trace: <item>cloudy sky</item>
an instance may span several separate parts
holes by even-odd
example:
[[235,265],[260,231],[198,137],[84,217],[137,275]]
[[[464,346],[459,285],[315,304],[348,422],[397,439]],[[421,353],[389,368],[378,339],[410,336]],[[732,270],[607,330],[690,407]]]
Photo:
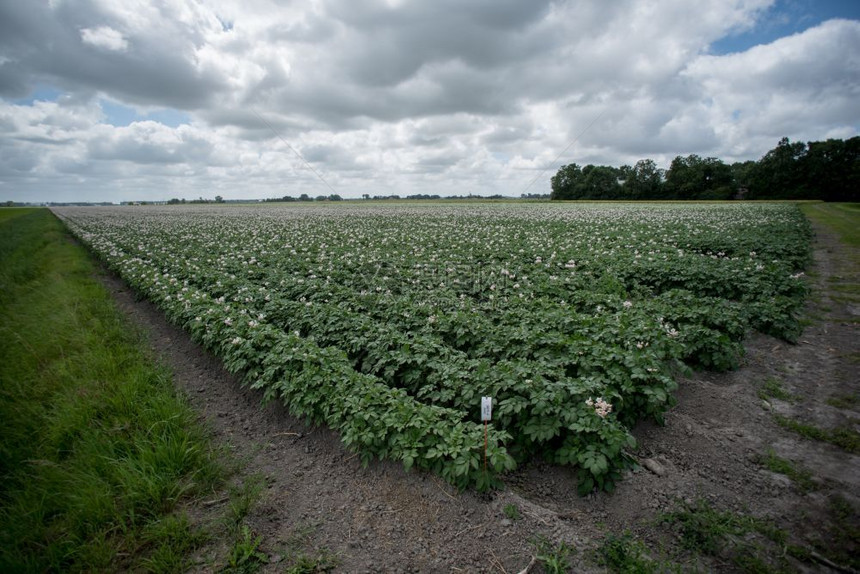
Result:
[[549,177],[565,163],[621,165],[649,157],[665,168],[674,156],[695,153],[731,161],[758,158],[785,136],[799,141],[852,137],[860,133],[860,2],[853,0],[285,0],[0,0],[0,201],[110,201],[204,197],[247,198],[331,194],[507,194],[549,191]]

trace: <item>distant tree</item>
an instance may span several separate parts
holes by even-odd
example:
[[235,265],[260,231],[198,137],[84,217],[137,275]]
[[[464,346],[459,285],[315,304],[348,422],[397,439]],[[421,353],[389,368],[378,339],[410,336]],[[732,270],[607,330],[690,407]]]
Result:
[[626,169],[622,168],[621,175],[624,181],[622,185],[625,199],[659,199],[662,195],[662,191],[663,181],[665,174],[664,170],[658,168],[655,162],[650,159],[641,159],[633,167],[625,166]]
[[581,187],[584,181],[582,170],[576,163],[561,166],[556,175],[551,178],[551,199],[556,200],[580,199],[579,195]]
[[300,201],[312,201],[312,198],[309,197],[308,194],[304,193],[300,195],[301,196],[297,199]]
[[829,201],[855,202],[860,200],[860,136],[856,136],[847,140],[831,139],[821,142],[810,142],[803,163],[804,172],[808,179],[806,187],[814,197]]
[[328,200],[333,201],[342,201],[343,199],[340,195],[336,194],[331,194],[328,198]]
[[732,174],[735,182],[739,188],[748,188],[750,184],[750,179],[752,175],[752,170],[756,167],[756,162],[752,160],[741,162],[736,162],[731,165]]
[[370,200],[370,195],[366,193],[361,195],[364,200]]
[[619,179],[622,173],[620,169],[608,166],[598,166],[590,164],[581,169],[576,163],[563,166],[551,180],[552,192],[550,198],[574,200],[581,199],[619,199],[622,195]]
[[216,195],[214,200],[216,204],[217,203],[224,203],[224,200],[222,196],[218,195]]
[[807,146],[802,142],[792,142],[785,136],[780,141],[775,148],[766,153],[749,172],[749,198],[754,199],[770,199],[775,198],[798,199],[815,197],[813,191],[808,188],[809,178],[805,171],[804,159],[807,153]]
[[608,166],[601,166],[589,165],[582,169],[583,180],[579,194],[582,199],[587,199],[606,200],[619,199],[621,195],[621,187],[619,183],[620,169]]
[[731,168],[719,159],[715,158],[702,158],[694,153],[686,157],[678,156],[673,160],[667,173],[664,188],[666,198],[673,199],[699,199],[710,200],[729,199],[733,197],[735,192]]
[[181,203],[180,199],[176,198],[172,198],[167,201],[167,204],[172,205],[179,204]]
[[658,168],[653,160],[643,159],[634,166],[613,167],[588,165],[583,168],[574,163],[562,166],[551,179],[551,199],[699,199],[722,200],[742,197],[752,199],[821,199],[829,201],[860,201],[860,135],[846,140],[832,139],[804,144],[784,138],[758,161],[737,162],[730,166],[714,157],[703,158],[697,155],[677,156],[666,171]]

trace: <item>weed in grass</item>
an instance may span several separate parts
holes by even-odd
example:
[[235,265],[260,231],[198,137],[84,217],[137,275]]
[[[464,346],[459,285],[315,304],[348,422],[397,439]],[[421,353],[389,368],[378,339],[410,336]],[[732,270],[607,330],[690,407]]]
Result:
[[339,562],[334,555],[330,553],[327,549],[321,549],[315,556],[309,556],[304,554],[300,554],[294,559],[294,563],[286,570],[286,574],[319,574],[332,571],[338,566]]
[[511,503],[504,505],[503,511],[506,517],[511,520],[518,520],[522,517],[517,506]]
[[622,574],[646,574],[670,572],[680,572],[680,566],[668,561],[655,561],[649,555],[648,549],[641,541],[637,540],[628,532],[624,532],[620,536],[612,534],[606,537],[600,547],[596,549],[595,554],[598,564],[605,567],[611,572]]
[[[715,510],[703,499],[692,504],[683,506],[678,510],[660,516],[660,522],[674,524],[679,528],[681,547],[695,553],[699,552],[716,557],[727,556],[742,572],[776,572],[771,562],[779,562],[779,568],[785,567],[784,549],[787,537],[786,532],[768,522],[753,517]],[[767,549],[756,543],[750,537],[754,534],[760,535],[777,546],[778,552],[768,554]]]
[[759,398],[767,400],[774,398],[790,402],[796,401],[797,397],[784,389],[780,380],[776,378],[771,377],[764,382],[758,393]]
[[782,474],[790,478],[801,492],[806,492],[814,490],[818,488],[816,482],[812,480],[812,473],[798,464],[783,458],[777,456],[773,450],[769,449],[766,455],[760,459],[761,464],[770,471]]
[[190,552],[202,545],[209,537],[207,533],[192,526],[185,514],[177,516],[172,515],[150,523],[143,531],[142,540],[153,548],[148,557],[142,561],[142,565],[145,570],[154,574],[161,573],[184,572],[188,567],[188,556]]
[[829,541],[821,549],[823,553],[831,558],[836,563],[847,566],[856,570],[860,568],[860,512],[847,500],[839,495],[832,495],[829,499],[828,507],[833,525],[828,537]]
[[220,571],[226,574],[252,574],[260,570],[268,561],[267,555],[259,550],[262,541],[262,537],[256,536],[247,525],[242,524],[239,534],[230,550],[228,557],[228,564]]
[[[295,526],[286,543],[285,555],[291,558],[287,561],[292,565],[284,571],[290,574],[319,573],[328,572],[336,568],[339,563],[338,558],[327,547],[318,547],[314,542],[313,536],[319,527],[319,523],[303,523]],[[308,548],[313,548],[312,552],[308,552]]]
[[260,497],[265,484],[265,479],[262,475],[256,474],[244,478],[243,482],[239,485],[231,485],[229,488],[229,495],[228,510],[224,520],[229,530],[234,531],[238,529]]
[[547,574],[562,574],[568,571],[571,566],[568,558],[576,551],[574,547],[563,542],[555,546],[545,538],[541,537],[532,542],[535,547],[537,560],[542,566],[544,570]]
[[860,453],[860,434],[851,427],[847,425],[838,427],[834,429],[824,429],[811,425],[780,415],[774,415],[774,419],[779,425],[800,435],[808,439],[816,440],[830,443],[850,453]]

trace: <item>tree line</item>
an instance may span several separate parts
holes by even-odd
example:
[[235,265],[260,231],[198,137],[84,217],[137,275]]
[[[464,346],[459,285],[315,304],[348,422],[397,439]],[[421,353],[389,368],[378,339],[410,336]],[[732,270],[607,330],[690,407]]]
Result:
[[551,180],[551,200],[717,200],[740,199],[818,199],[828,201],[857,201],[860,197],[860,135],[847,140],[835,139],[804,143],[783,139],[760,159],[728,164],[717,158],[694,155],[678,156],[672,161],[668,170],[660,169],[652,159],[639,160],[634,166],[625,165],[620,167],[597,165],[580,166],[575,163],[563,166]]

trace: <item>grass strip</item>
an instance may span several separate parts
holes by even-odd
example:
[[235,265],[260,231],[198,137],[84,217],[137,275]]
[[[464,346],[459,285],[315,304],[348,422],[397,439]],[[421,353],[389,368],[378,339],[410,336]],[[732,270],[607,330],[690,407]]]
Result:
[[855,247],[860,247],[860,204],[856,203],[803,203],[801,207],[802,212],[813,221],[826,225],[835,231],[845,244]]
[[812,473],[801,465],[786,459],[780,457],[770,448],[766,455],[762,457],[760,461],[762,465],[770,471],[782,474],[790,478],[801,492],[807,492],[818,489],[819,485],[814,481]]
[[0,376],[0,572],[128,570],[182,571],[188,554],[202,539],[179,509],[180,502],[212,489],[220,481],[222,472],[194,412],[175,392],[169,372],[151,362],[140,337],[120,316],[107,292],[94,277],[96,270],[84,249],[74,243],[60,222],[47,209],[0,211]]
[[798,420],[776,414],[774,417],[775,421],[782,427],[794,432],[805,438],[829,443],[842,449],[847,452],[856,454],[860,452],[860,434],[848,425],[837,427],[833,429],[824,429],[798,421]]

